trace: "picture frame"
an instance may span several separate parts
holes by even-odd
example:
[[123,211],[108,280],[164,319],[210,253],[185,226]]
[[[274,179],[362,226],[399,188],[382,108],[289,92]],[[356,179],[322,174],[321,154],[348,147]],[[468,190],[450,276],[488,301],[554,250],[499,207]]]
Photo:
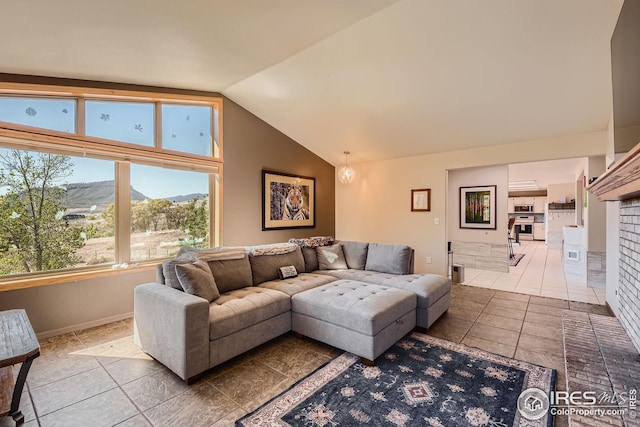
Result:
[[411,189],[411,212],[430,212],[431,204],[431,189]]
[[460,228],[465,229],[496,229],[496,185],[488,185],[486,186],[460,187]]
[[263,169],[262,174],[262,231],[298,228],[315,228],[315,178]]

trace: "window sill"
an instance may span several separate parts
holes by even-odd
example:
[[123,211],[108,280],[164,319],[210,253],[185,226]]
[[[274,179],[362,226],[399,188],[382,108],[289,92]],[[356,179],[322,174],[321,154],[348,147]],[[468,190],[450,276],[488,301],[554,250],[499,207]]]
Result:
[[14,290],[58,284],[63,283],[67,283],[103,277],[115,276],[123,274],[154,270],[156,266],[162,260],[157,260],[138,264],[138,265],[125,268],[118,268],[106,267],[88,270],[44,273],[30,276],[28,275],[4,279],[0,279],[0,292]]

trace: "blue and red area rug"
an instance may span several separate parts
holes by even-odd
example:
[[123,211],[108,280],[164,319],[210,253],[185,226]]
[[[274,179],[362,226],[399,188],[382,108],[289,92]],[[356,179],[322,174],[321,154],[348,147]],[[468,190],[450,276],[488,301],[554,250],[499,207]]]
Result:
[[376,366],[371,367],[361,364],[358,357],[349,353],[344,353],[318,369],[261,407],[236,422],[236,426],[361,426],[491,426],[496,427],[519,426],[553,426],[553,417],[547,413],[524,417],[518,409],[518,397],[527,388],[537,388],[547,394],[555,388],[556,370],[504,357],[419,333],[412,333],[404,338],[376,360]]

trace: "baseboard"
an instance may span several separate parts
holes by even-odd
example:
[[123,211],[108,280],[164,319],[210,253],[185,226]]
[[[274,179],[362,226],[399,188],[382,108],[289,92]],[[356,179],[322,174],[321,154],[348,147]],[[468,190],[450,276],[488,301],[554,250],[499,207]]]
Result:
[[72,325],[62,328],[46,331],[40,332],[36,334],[38,340],[42,340],[47,339],[52,337],[69,333],[90,328],[99,326],[113,322],[126,319],[133,317],[133,312],[129,312],[113,316],[79,324]]

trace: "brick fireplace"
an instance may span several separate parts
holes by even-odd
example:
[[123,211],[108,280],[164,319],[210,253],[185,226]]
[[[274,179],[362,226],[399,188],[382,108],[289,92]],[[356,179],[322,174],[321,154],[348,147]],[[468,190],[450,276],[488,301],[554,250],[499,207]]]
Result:
[[640,197],[622,201],[620,205],[620,253],[618,294],[619,298],[619,319],[637,350],[640,351]]

